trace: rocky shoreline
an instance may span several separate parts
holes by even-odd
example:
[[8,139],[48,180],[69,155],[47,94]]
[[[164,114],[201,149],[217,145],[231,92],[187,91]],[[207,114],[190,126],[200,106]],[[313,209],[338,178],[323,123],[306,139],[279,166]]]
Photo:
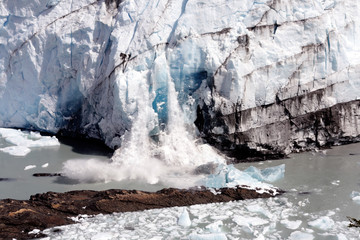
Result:
[[245,185],[235,188],[222,188],[218,190],[216,195],[208,189],[201,187],[190,189],[173,189],[175,188],[164,189],[157,192],[148,192],[133,190],[113,190],[99,191],[83,190],[60,193],[50,192],[31,196],[29,200],[20,200],[8,199],[0,200],[0,239],[31,239],[46,236],[40,232],[36,234],[29,234],[32,230],[37,229],[42,230],[57,226],[76,223],[70,218],[82,214],[93,215],[102,213],[107,214],[115,212],[125,212],[138,211],[150,209],[211,203],[222,202],[259,198],[268,198],[282,193],[282,191],[274,192],[269,190],[270,194],[265,192],[261,193],[251,189],[247,189]]

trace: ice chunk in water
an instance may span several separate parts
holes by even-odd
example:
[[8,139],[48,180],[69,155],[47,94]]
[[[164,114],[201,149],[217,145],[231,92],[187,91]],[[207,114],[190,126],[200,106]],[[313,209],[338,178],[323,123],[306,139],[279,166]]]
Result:
[[192,240],[227,240],[227,238],[225,234],[221,233],[204,234],[198,234],[194,233],[190,235],[189,234],[189,239]]
[[351,191],[353,192],[350,194],[350,196],[355,203],[360,204],[360,192],[355,191]]
[[0,151],[7,153],[14,156],[25,156],[32,151],[27,147],[21,146],[9,146],[11,147],[0,148]]
[[244,171],[252,177],[260,181],[270,182],[274,182],[279,180],[283,178],[284,177],[285,169],[285,164],[282,164],[278,166],[271,167],[261,170],[253,166],[251,166],[245,170]]
[[312,234],[299,231],[294,231],[296,232],[292,232],[289,238],[289,240],[313,240],[314,238],[314,236]]
[[48,3],[46,5],[47,8],[50,8],[55,6],[61,1],[59,0],[52,0],[48,1]]
[[221,227],[223,224],[223,222],[221,221],[217,221],[215,222],[210,224],[206,226],[206,229],[212,233],[221,233]]
[[321,230],[325,231],[333,228],[334,224],[334,221],[330,218],[327,216],[325,216],[310,222],[308,222],[308,225],[318,229]]
[[281,220],[280,223],[282,224],[287,228],[293,230],[298,229],[302,222],[303,221],[299,220],[292,221],[285,219],[283,220]]
[[24,168],[25,171],[28,170],[35,168],[36,168],[36,165],[29,165]]
[[47,168],[49,165],[49,163],[46,163],[41,166],[43,168]]
[[185,227],[187,227],[191,226],[191,222],[188,211],[184,207],[183,211],[179,217],[178,221],[178,225]]

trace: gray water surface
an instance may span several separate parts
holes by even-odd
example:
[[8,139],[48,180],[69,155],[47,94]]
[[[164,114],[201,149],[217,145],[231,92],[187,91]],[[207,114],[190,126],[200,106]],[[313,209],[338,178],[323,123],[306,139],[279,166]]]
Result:
[[[70,159],[86,159],[95,158],[104,161],[109,161],[112,154],[110,150],[106,149],[102,144],[90,141],[69,139],[60,139],[61,145],[57,147],[52,147],[32,148],[32,151],[24,157],[16,157],[0,151],[0,186],[0,199],[10,198],[24,200],[37,193],[42,193],[50,191],[57,192],[64,192],[74,190],[103,190],[116,188],[117,189],[135,189],[149,191],[156,191],[165,187],[160,184],[153,185],[145,184],[135,181],[130,181],[102,183],[81,183],[62,177],[33,177],[33,173],[60,173],[64,162]],[[11,146],[0,137],[0,147]],[[24,168],[30,165],[36,165],[36,168],[25,171]],[[46,168],[40,167],[46,163],[50,165]]]
[[350,216],[360,218],[360,206],[353,201],[350,196],[352,191],[356,191],[360,192],[360,143],[341,146],[337,146],[327,150],[321,150],[317,152],[308,152],[290,155],[288,159],[259,162],[254,164],[246,163],[238,164],[237,167],[242,170],[251,165],[255,166],[261,169],[285,163],[285,177],[273,184],[281,189],[287,191],[284,195],[293,203],[301,204],[306,203],[303,210],[309,214],[323,211],[331,209],[339,209],[341,217],[346,221],[346,216]]

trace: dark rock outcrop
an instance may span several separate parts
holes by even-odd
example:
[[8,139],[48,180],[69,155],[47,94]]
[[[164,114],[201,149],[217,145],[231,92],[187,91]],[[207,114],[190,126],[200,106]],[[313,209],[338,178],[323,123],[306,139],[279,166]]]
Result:
[[65,193],[59,193],[51,192],[33,195],[26,201],[7,199],[0,201],[0,239],[25,239],[42,237],[44,236],[41,232],[37,234],[27,234],[34,229],[38,229],[42,230],[56,226],[75,223],[69,217],[76,216],[80,214],[86,214],[90,215],[103,213],[124,212],[139,211],[149,209],[161,208],[179,206],[186,206],[196,204],[201,204],[258,198],[264,198],[273,197],[268,193],[259,193],[254,190],[239,187],[237,188],[223,188],[219,190],[219,194],[215,195],[205,188],[196,188],[187,190],[173,189],[164,189],[154,193],[134,190],[117,190],[95,191],[84,190],[80,191],[73,191]]

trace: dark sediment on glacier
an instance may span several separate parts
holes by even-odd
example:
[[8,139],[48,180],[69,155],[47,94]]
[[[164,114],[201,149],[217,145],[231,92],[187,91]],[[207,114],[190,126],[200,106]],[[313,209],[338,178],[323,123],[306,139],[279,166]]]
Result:
[[[292,152],[297,152],[329,147],[333,145],[341,145],[360,141],[360,100],[356,100],[348,102],[336,104],[330,107],[321,107],[331,91],[331,86],[310,93],[282,100],[278,97],[275,103],[244,110],[240,109],[231,114],[225,115],[218,113],[217,117],[203,121],[198,120],[197,124],[199,128],[203,129],[206,141],[237,161],[259,161],[269,159],[277,159],[286,157],[286,155]],[[222,126],[225,131],[221,134],[214,134],[211,130],[216,126]],[[198,117],[202,118],[206,120],[206,112],[198,110]],[[239,109],[235,105],[233,109]]]
[[[38,229],[42,230],[47,228],[74,223],[69,217],[73,217],[82,214],[92,215],[101,213],[106,214],[117,212],[127,212],[178,206],[187,206],[197,204],[201,204],[259,198],[268,198],[273,196],[268,193],[259,193],[254,190],[248,189],[241,187],[235,188],[223,188],[218,190],[219,194],[215,195],[209,190],[205,188],[197,188],[185,190],[171,188],[169,189],[164,189],[154,193],[134,190],[117,190],[95,191],[85,190],[62,193],[57,193],[51,192],[33,195],[28,201],[8,199],[0,200],[0,239],[24,239],[44,237],[43,233],[35,234],[27,234],[34,229]],[[279,191],[275,194],[280,194],[283,192]],[[275,193],[269,189],[269,193]]]

